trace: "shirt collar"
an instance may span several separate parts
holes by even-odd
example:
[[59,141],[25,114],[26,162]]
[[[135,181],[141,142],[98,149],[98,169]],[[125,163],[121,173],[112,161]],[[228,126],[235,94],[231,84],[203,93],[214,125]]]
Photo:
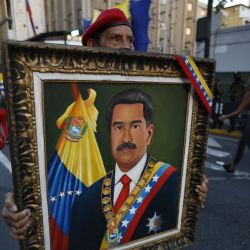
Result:
[[144,155],[138,163],[131,169],[127,172],[122,172],[119,167],[117,163],[116,162],[115,171],[115,185],[119,182],[121,178],[124,174],[128,175],[129,178],[136,184],[138,181],[142,173],[146,163],[147,158],[147,154],[145,153]]

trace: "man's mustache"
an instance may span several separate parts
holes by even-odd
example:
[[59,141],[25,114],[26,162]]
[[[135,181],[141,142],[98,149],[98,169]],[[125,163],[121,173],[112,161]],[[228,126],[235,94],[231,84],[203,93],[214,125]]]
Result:
[[117,151],[120,151],[126,148],[135,149],[136,149],[136,144],[132,143],[123,143],[125,144],[121,144],[117,147]]

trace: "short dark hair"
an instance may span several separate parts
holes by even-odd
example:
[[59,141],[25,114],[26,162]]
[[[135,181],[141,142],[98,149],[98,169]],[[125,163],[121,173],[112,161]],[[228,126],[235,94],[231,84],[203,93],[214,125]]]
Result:
[[112,98],[108,106],[106,117],[107,119],[107,123],[108,129],[110,132],[112,119],[113,111],[116,105],[121,104],[135,104],[139,103],[143,104],[143,112],[147,127],[151,124],[153,123],[153,113],[154,109],[153,108],[153,103],[151,97],[144,92],[138,89],[128,89],[117,94]]

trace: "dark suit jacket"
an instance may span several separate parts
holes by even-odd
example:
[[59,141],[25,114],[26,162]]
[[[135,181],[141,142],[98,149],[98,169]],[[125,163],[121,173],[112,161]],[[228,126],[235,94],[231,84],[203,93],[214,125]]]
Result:
[[[87,249],[91,250],[100,249],[101,243],[106,230],[106,221],[103,214],[101,204],[101,192],[103,179],[101,179],[88,188],[88,190],[77,199],[72,210],[72,216],[71,229],[69,238],[69,250],[76,250]],[[155,213],[159,216],[160,214],[162,220],[161,229],[157,233],[176,228],[177,222],[179,195],[179,187],[180,175],[179,171],[175,171],[167,180],[158,193],[154,197],[142,216],[132,236],[131,240],[134,240],[154,234],[156,232],[150,231],[149,233],[149,218],[153,217]]]

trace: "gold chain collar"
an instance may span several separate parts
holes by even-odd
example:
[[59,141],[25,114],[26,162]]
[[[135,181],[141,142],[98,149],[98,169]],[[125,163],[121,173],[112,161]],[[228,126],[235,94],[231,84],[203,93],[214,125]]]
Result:
[[112,234],[117,229],[120,222],[131,206],[132,204],[138,196],[140,192],[146,185],[147,184],[152,171],[157,161],[153,158],[151,156],[146,167],[144,170],[142,175],[135,187],[119,210],[117,214],[114,213],[113,208],[111,194],[112,185],[113,171],[110,172],[104,177],[102,185],[101,202],[104,215],[107,222],[107,227],[108,233]]

